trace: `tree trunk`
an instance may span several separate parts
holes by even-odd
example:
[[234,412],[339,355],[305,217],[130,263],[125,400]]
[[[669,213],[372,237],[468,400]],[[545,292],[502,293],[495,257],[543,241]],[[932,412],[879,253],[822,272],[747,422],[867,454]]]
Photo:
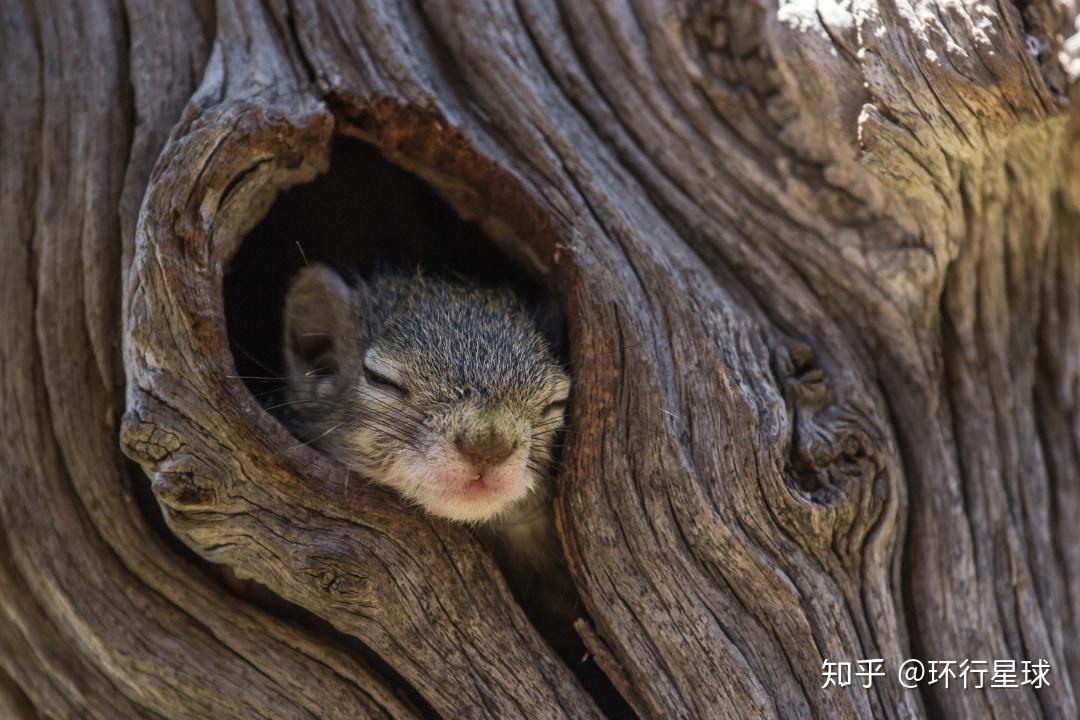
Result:
[[[1062,0],[1006,3],[880,2],[422,2],[311,0],[10,0],[0,3],[3,109],[0,115],[0,412],[0,716],[18,718],[601,717],[589,688],[552,652],[514,601],[494,563],[465,529],[423,516],[290,437],[238,378],[226,328],[224,274],[246,236],[282,191],[327,171],[335,136],[360,139],[423,180],[515,263],[546,282],[565,312],[574,391],[555,507],[566,556],[588,616],[576,624],[593,656],[640,717],[728,718],[1077,717],[1080,670],[1080,144],[1069,106],[1075,8]],[[1049,686],[968,689],[940,682],[906,690],[896,673],[906,659],[1048,661]],[[241,599],[175,541],[267,588],[288,606]],[[825,688],[824,662],[882,658],[885,678]],[[168,528],[139,501],[151,487]]]

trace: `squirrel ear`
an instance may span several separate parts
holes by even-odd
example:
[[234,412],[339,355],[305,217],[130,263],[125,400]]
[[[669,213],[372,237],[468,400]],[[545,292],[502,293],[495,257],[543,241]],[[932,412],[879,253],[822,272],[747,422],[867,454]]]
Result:
[[313,265],[303,269],[292,281],[286,295],[284,313],[284,354],[289,378],[295,380],[310,378],[314,384],[321,378],[329,380],[349,369],[350,360],[359,357],[355,307],[356,293],[337,272],[323,265]]

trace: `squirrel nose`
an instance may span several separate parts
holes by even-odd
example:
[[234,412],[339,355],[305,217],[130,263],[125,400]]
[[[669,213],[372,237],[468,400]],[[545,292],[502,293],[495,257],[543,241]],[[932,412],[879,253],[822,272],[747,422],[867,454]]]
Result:
[[473,432],[459,434],[455,439],[455,444],[462,455],[472,463],[482,465],[492,465],[497,464],[509,457],[516,448],[517,443],[490,425],[488,428]]

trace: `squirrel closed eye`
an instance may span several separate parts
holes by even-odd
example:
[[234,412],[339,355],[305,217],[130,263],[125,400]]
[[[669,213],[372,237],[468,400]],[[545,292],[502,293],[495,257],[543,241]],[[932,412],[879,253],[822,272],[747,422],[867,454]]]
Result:
[[433,277],[387,272],[349,282],[328,267],[317,265],[306,268],[292,281],[285,302],[284,351],[287,368],[287,402],[294,411],[293,431],[346,465],[402,494],[435,515],[466,522],[489,521],[514,507],[543,481],[550,463],[554,438],[563,424],[570,381],[520,301],[512,293]]

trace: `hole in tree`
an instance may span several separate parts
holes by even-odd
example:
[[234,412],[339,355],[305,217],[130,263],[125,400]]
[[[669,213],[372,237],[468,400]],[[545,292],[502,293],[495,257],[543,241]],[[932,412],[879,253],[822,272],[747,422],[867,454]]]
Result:
[[[323,263],[346,275],[357,271],[363,276],[388,268],[412,271],[419,267],[430,273],[462,277],[485,286],[509,285],[543,319],[560,315],[545,288],[497,248],[476,224],[463,221],[425,182],[383,159],[373,145],[341,137],[335,143],[329,171],[310,183],[292,188],[278,198],[265,218],[248,234],[230,265],[224,287],[228,330],[237,370],[264,407],[280,403],[284,360],[281,346],[284,299],[290,281],[306,264]],[[510,582],[516,597],[541,632],[546,635],[605,711],[616,717],[633,717],[632,712],[590,657],[571,628],[547,628],[530,600],[540,596],[530,582]],[[543,328],[556,348],[564,346],[561,326],[546,320]],[[507,559],[496,556],[505,569]]]
[[[422,266],[426,271],[461,276],[486,285],[508,284],[531,305],[538,305],[548,297],[541,286],[496,248],[477,225],[461,221],[424,181],[384,160],[373,145],[341,137],[335,144],[329,171],[312,182],[292,188],[278,198],[265,218],[248,234],[232,261],[224,283],[228,328],[238,371],[245,376],[258,376],[284,369],[280,344],[283,303],[288,282],[305,264],[322,262],[344,273],[358,271],[365,277],[377,268],[390,267],[412,270]],[[257,392],[267,389],[254,382],[248,384]]]

